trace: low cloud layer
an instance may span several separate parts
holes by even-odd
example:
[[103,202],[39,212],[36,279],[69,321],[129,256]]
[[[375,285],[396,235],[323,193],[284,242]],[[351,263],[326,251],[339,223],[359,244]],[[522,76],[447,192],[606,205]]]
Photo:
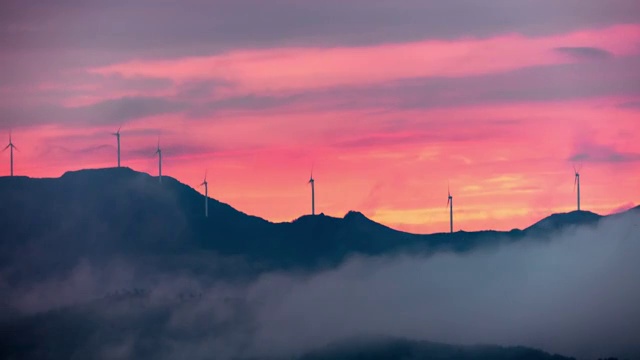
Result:
[[[121,331],[102,342],[91,337],[92,357],[142,358],[142,343],[156,343],[154,358],[225,358],[249,356],[291,356],[355,338],[384,336],[458,344],[523,345],[581,358],[613,357],[640,357],[640,286],[637,280],[640,268],[637,256],[640,251],[640,215],[635,212],[604,219],[596,226],[568,228],[547,240],[529,239],[497,249],[486,249],[463,255],[439,254],[429,257],[402,256],[371,258],[355,257],[335,269],[312,274],[270,273],[244,283],[230,283],[202,275],[166,273],[120,263],[107,266],[80,264],[67,279],[44,283],[10,293],[10,307],[31,314],[73,304],[94,304],[77,311],[84,316],[97,318],[96,324],[114,324]],[[117,288],[142,289],[125,293],[115,293]],[[111,297],[96,302],[107,291]]]

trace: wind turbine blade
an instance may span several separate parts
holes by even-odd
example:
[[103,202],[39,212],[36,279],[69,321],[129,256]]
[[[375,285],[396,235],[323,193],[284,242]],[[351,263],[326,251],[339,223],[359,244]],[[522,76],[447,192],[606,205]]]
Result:
[[19,152],[21,151],[15,146],[16,145],[11,144],[11,147],[13,147],[13,149]]
[[3,150],[3,152],[7,150],[7,149],[13,145],[10,144],[6,146]]

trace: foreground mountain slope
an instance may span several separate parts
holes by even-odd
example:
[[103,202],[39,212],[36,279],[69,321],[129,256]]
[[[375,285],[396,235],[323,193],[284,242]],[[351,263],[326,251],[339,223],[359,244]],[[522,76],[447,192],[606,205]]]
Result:
[[210,271],[210,264],[198,269],[198,264],[179,262],[180,257],[188,255],[235,257],[244,262],[248,273],[270,269],[312,269],[322,266],[334,266],[353,254],[377,255],[401,251],[422,252],[445,251],[468,251],[481,246],[492,246],[572,225],[597,222],[601,216],[586,212],[554,215],[523,231],[499,232],[458,232],[451,234],[416,235],[395,230],[374,222],[357,212],[350,212],[343,219],[323,215],[304,216],[290,223],[273,223],[238,211],[225,204],[210,198],[208,219],[203,214],[204,198],[200,193],[170,177],[163,177],[162,183],[155,177],[126,168],[71,171],[56,179],[0,178],[0,270],[8,270],[10,279],[23,279],[68,270],[83,259],[101,262],[119,256],[135,257],[165,267],[188,268],[195,271]]
[[424,359],[453,360],[482,360],[486,359],[503,360],[570,360],[570,358],[558,355],[552,355],[545,352],[524,347],[506,347],[482,345],[472,346],[459,346],[420,341],[414,341],[399,339],[380,339],[376,340],[368,340],[351,343],[346,343],[302,355],[299,360],[315,360],[326,359],[345,360],[366,359],[375,360],[379,359],[414,360]]
[[[210,355],[211,349],[230,351],[239,356],[225,358],[252,358],[253,354],[241,352],[261,325],[276,329],[281,324],[266,323],[258,311],[265,298],[260,296],[265,286],[279,296],[294,278],[302,284],[327,268],[334,268],[352,256],[384,256],[397,253],[430,254],[437,252],[469,252],[516,242],[544,239],[553,231],[570,230],[572,226],[599,223],[601,216],[585,212],[555,214],[524,230],[465,232],[419,235],[398,231],[377,223],[356,212],[350,212],[343,218],[327,216],[303,216],[291,222],[273,223],[238,211],[226,204],[209,199],[210,218],[203,217],[204,197],[195,190],[169,177],[164,177],[161,185],[155,177],[124,168],[70,172],[58,179],[0,178],[0,335],[0,358],[39,359],[76,358],[134,358],[139,359],[224,358]],[[354,343],[312,351],[300,356],[304,359],[336,358],[341,359],[382,358],[434,359],[561,359],[538,351],[523,348],[461,347],[421,342],[383,340],[370,343]]]

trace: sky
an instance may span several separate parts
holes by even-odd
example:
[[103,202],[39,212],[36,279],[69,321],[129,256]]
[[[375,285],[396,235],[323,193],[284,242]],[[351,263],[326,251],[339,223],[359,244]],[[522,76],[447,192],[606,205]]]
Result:
[[[575,210],[574,165],[581,169],[582,208],[606,215],[640,203],[640,4],[635,0],[453,0],[449,1],[401,0],[258,0],[226,1],[88,0],[32,1],[4,0],[0,10],[0,139],[13,136],[16,174],[37,177],[57,177],[70,170],[116,166],[116,138],[110,134],[122,127],[122,165],[157,175],[155,149],[159,140],[164,152],[163,173],[197,188],[207,171],[210,195],[240,210],[273,221],[289,221],[311,212],[310,171],[314,171],[317,211],[337,217],[356,209],[374,220],[397,229],[421,233],[448,231],[447,186],[454,197],[454,230],[508,229],[525,227],[554,212]],[[0,153],[0,176],[9,175],[9,152]]]

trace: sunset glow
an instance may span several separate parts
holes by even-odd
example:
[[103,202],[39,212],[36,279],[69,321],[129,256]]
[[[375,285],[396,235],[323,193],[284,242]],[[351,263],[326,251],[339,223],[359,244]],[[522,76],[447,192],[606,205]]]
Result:
[[[620,5],[619,16],[611,16],[619,1],[610,2],[606,25],[594,15],[570,24],[558,24],[558,17],[549,18],[544,31],[532,31],[541,20],[514,19],[512,27],[486,28],[474,23],[446,34],[428,27],[414,29],[385,20],[385,10],[369,9],[372,23],[367,38],[339,2],[329,2],[321,9],[344,15],[331,24],[298,30],[265,23],[240,31],[244,20],[233,10],[219,4],[207,9],[219,31],[209,39],[203,34],[214,31],[180,24],[191,16],[206,25],[208,20],[181,12],[157,34],[140,30],[139,20],[126,17],[116,24],[131,39],[121,39],[114,28],[99,26],[105,5],[95,4],[69,11],[53,2],[26,8],[0,34],[6,46],[0,59],[0,132],[7,142],[11,130],[16,151],[16,174],[34,177],[57,177],[70,170],[116,166],[116,143],[112,133],[122,126],[122,165],[156,175],[155,145],[160,138],[164,157],[163,173],[197,189],[208,169],[210,196],[243,211],[275,222],[290,221],[311,211],[308,181],[312,166],[316,181],[316,212],[341,217],[352,209],[395,229],[421,233],[448,231],[447,183],[454,197],[455,230],[523,228],[552,213],[572,211],[576,206],[573,166],[581,166],[583,209],[606,215],[640,203],[640,17],[634,23],[625,14],[634,9],[640,15],[640,5]],[[0,176],[9,175],[9,153],[0,153]],[[431,11],[410,0],[406,12]],[[154,9],[154,19],[168,17],[172,9]],[[284,11],[296,6],[290,0],[273,5]],[[561,11],[550,1],[543,1],[549,13]],[[191,30],[193,41],[183,40]]]

